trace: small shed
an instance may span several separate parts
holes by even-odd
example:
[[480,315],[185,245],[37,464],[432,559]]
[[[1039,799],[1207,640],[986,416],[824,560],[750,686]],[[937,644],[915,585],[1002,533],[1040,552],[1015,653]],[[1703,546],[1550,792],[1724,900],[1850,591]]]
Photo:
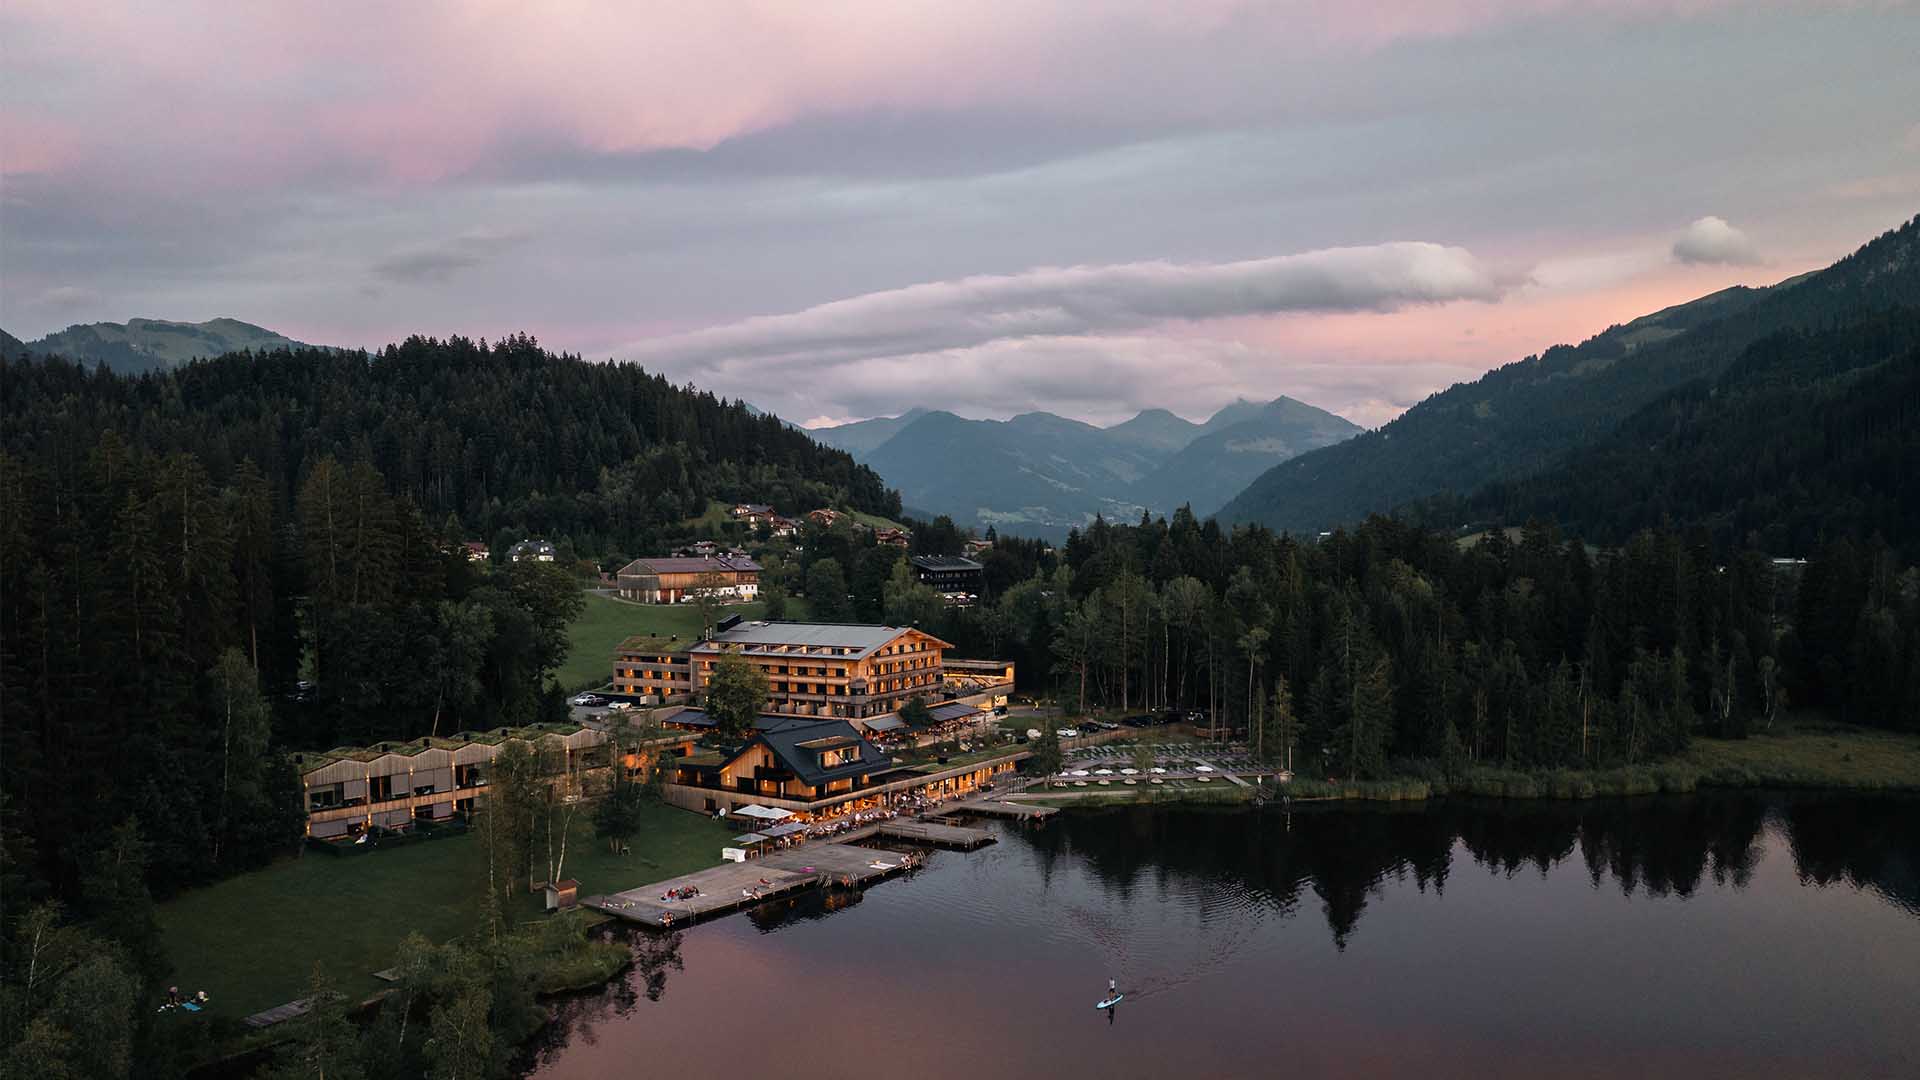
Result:
[[545,885],[545,909],[549,912],[571,909],[577,905],[579,882],[574,879],[564,879],[557,882],[550,882]]

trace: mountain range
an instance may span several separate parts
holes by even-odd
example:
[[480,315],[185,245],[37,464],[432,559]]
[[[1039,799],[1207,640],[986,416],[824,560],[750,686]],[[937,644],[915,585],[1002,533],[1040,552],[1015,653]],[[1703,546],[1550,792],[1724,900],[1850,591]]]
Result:
[[[1920,305],[1920,218],[1915,218],[1827,268],[1760,288],[1733,287],[1605,330],[1577,346],[1560,345],[1431,396],[1381,428],[1330,447],[1299,455],[1267,471],[1218,511],[1223,523],[1256,522],[1297,533],[1323,530],[1373,514],[1426,506],[1420,516],[1430,519],[1433,506],[1478,507],[1481,512],[1502,501],[1470,498],[1490,484],[1511,484],[1564,467],[1581,450],[1636,436],[1622,424],[1671,393],[1689,387],[1710,389],[1756,343],[1781,333],[1818,333],[1903,306]],[[1573,492],[1596,478],[1560,470],[1560,482]],[[1765,427],[1749,445],[1764,450]],[[1714,483],[1717,477],[1691,477],[1694,483]],[[1870,367],[1863,359],[1848,370]]]
[[236,352],[311,347],[267,329],[230,318],[219,318],[197,323],[135,318],[123,323],[105,322],[75,325],[24,344],[9,334],[0,343],[9,356],[24,350],[39,355],[59,355],[91,367],[98,364],[122,375],[177,368],[193,359],[210,358]]
[[1136,517],[1143,509],[1166,514],[1185,504],[1202,516],[1211,513],[1269,467],[1294,455],[1358,435],[1361,428],[1324,410],[1284,397],[1265,403],[1240,400],[1226,406],[1203,423],[1194,423],[1164,409],[1149,409],[1124,422],[1104,428],[1045,412],[1026,413],[1004,421],[967,419],[948,412],[924,409],[810,431],[817,441],[848,452],[900,491],[904,504],[924,512],[950,515],[959,523],[1034,535],[1060,535],[1102,513],[1110,518]]

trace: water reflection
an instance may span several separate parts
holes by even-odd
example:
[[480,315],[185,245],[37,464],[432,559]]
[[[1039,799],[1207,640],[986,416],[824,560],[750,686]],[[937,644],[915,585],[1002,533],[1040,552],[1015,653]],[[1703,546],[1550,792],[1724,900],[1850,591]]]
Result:
[[[1590,802],[1446,802],[1378,807],[1116,808],[1061,814],[1039,827],[1000,826],[1001,844],[974,854],[944,853],[913,877],[862,893],[815,894],[765,904],[747,914],[669,935],[631,932],[635,966],[607,991],[566,1001],[528,1066],[559,1076],[597,1075],[596,1042],[664,1038],[661,1023],[686,1036],[722,1038],[723,1019],[696,1033],[709,1011],[781,1006],[795,986],[860,987],[917,1016],[966,1006],[989,1028],[1071,996],[1078,1008],[1117,971],[1146,1016],[1196,1029],[1231,1021],[1250,972],[1283,969],[1311,981],[1319,1001],[1288,1000],[1307,1023],[1443,1024],[1457,1039],[1492,1011],[1526,1012],[1532,996],[1502,990],[1553,977],[1537,996],[1563,1006],[1536,1018],[1535,1069],[1593,1033],[1584,1016],[1613,1013],[1614,1024],[1653,1030],[1717,993],[1726,1007],[1670,1038],[1740,1047],[1699,1072],[1729,1072],[1789,1045],[1831,1055],[1879,1037],[1878,1053],[1911,1054],[1908,1042],[1883,1034],[1887,993],[1920,959],[1910,916],[1920,916],[1920,799],[1734,793]],[[1877,896],[1901,923],[1876,996],[1846,964],[1819,951],[1889,940],[1852,906],[1791,893]],[[1663,976],[1661,994],[1580,984],[1672,964],[1687,976]],[[766,1032],[803,1045],[823,1036],[799,1020],[758,1013]],[[1002,1049],[1036,1062],[1067,1052],[1042,1033]],[[1231,1033],[1209,1060],[1229,1073],[1245,1065]],[[1782,928],[1805,924],[1830,934],[1783,950]],[[1485,987],[1449,981],[1445,973],[1464,960],[1481,968]],[[1511,1032],[1480,1033],[1489,1052],[1513,1051]],[[1746,1035],[1765,1009],[1778,1046]],[[1116,1062],[1145,1066],[1156,1044],[1147,1042]],[[1120,1016],[1109,1053],[1122,1054],[1129,1017]],[[1724,987],[1751,974],[1753,1002]],[[1381,1073],[1421,1065],[1382,1058]],[[1525,1059],[1515,1056],[1505,1075],[1527,1075]],[[1728,905],[1749,889],[1762,894],[1754,904]],[[1745,966],[1764,956],[1772,978]]]
[[1685,797],[1575,802],[1453,800],[1428,806],[1322,807],[1265,811],[1249,821],[1247,812],[1225,808],[1160,809],[1135,806],[1062,815],[1047,827],[1019,834],[1039,853],[1043,876],[1062,860],[1082,861],[1123,898],[1148,884],[1163,887],[1176,876],[1199,880],[1227,879],[1283,911],[1293,911],[1307,893],[1320,900],[1335,944],[1345,945],[1384,879],[1405,880],[1421,891],[1444,892],[1457,844],[1478,868],[1510,877],[1529,870],[1543,875],[1578,854],[1595,888],[1614,887],[1623,895],[1691,897],[1709,880],[1719,887],[1745,888],[1762,853],[1761,834],[1771,821],[1784,830],[1800,878],[1810,884],[1868,887],[1911,910],[1920,910],[1916,853],[1920,851],[1920,800],[1803,795],[1765,799],[1744,793]]

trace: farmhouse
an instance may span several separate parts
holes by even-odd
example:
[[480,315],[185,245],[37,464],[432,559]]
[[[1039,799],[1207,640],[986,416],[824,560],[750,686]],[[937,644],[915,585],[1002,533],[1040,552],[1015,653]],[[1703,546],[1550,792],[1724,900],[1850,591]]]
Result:
[[731,600],[752,600],[758,593],[760,565],[746,555],[729,553],[679,557],[640,558],[626,565],[616,574],[616,588],[624,598],[645,603],[675,603],[691,600],[704,589],[710,595]]

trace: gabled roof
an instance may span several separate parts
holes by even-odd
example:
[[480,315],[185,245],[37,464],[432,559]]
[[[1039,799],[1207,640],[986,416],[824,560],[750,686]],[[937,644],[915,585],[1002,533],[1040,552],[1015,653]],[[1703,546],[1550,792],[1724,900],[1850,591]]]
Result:
[[[797,722],[761,731],[749,745],[765,744],[781,764],[803,782],[817,787],[833,781],[872,773],[891,766],[891,760],[865,739],[845,720],[830,719]],[[819,754],[822,750],[852,748],[859,750],[858,758],[830,769],[819,765]]]
[[682,557],[678,556],[642,558],[633,560],[618,572],[619,576],[650,574],[662,574],[756,572],[763,568],[756,562],[745,556],[716,555],[708,556]]

